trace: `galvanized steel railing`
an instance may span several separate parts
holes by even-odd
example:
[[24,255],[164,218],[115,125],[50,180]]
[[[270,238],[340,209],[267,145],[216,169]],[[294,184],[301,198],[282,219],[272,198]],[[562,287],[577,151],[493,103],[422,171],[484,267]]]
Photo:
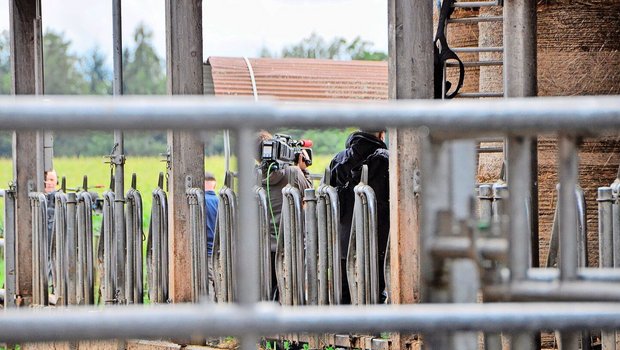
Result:
[[[236,301],[237,293],[235,262],[235,257],[237,252],[236,245],[236,238],[238,234],[238,230],[237,221],[238,217],[237,208],[237,198],[233,188],[233,177],[231,173],[227,173],[224,186],[219,190],[219,197],[217,221],[214,240],[212,259],[214,274],[215,299],[219,302],[231,302]],[[255,247],[258,252],[259,243]]]
[[[438,103],[434,101],[414,101],[365,105],[353,104],[304,106],[257,103],[211,104],[201,99],[119,101],[91,100],[83,103],[73,99],[47,103],[25,99],[0,101],[0,126],[17,129],[44,128],[112,128],[193,129],[234,125],[238,130],[239,160],[240,231],[244,237],[236,239],[239,259],[245,262],[237,277],[239,305],[222,305],[206,316],[202,308],[172,310],[155,308],[144,313],[111,311],[95,315],[82,311],[60,314],[19,316],[15,311],[0,319],[0,337],[11,341],[89,337],[155,337],[218,333],[242,335],[243,349],[255,348],[258,334],[278,332],[367,331],[395,330],[424,332],[426,346],[439,349],[450,348],[453,337],[445,337],[445,332],[486,330],[511,332],[514,344],[524,344],[518,348],[529,349],[532,331],[547,328],[563,330],[562,344],[575,349],[576,329],[620,328],[620,311],[615,303],[589,304],[578,301],[620,301],[617,272],[605,270],[578,269],[575,185],[578,155],[575,135],[620,131],[620,98],[601,97],[514,100]],[[319,308],[284,308],[278,310],[253,306],[259,298],[258,236],[251,234],[257,227],[256,209],[253,204],[252,131],[259,127],[269,128],[279,126],[343,126],[347,125],[421,128],[421,140],[423,144],[421,208],[422,231],[420,257],[426,302],[458,302],[458,306],[430,304],[397,307],[367,306],[362,318],[354,307],[331,306],[331,311]],[[529,195],[530,153],[530,136],[548,132],[559,133],[560,183],[560,250],[562,254],[558,269],[529,269],[529,235],[526,202]],[[509,147],[507,212],[499,241],[475,239],[477,227],[471,224],[475,165],[475,142],[453,140],[495,134],[507,135]],[[472,257],[494,260],[503,256],[511,273],[492,284],[480,285]],[[572,303],[506,303],[475,305],[475,292],[483,288],[485,301],[570,300]],[[80,334],[53,333],[57,329],[66,329],[67,325]],[[472,334],[465,333],[467,344],[471,344]],[[451,169],[459,169],[459,176],[451,176]],[[143,121],[144,115],[150,118],[147,126]],[[161,325],[161,319],[172,320]]]
[[266,301],[271,300],[273,296],[272,285],[272,269],[270,239],[270,227],[269,210],[266,190],[260,186],[255,186],[254,190],[258,211],[259,254],[260,292],[261,300]]
[[281,304],[286,305],[306,305],[305,294],[304,243],[304,233],[302,203],[302,198],[299,190],[291,185],[293,174],[287,167],[287,177],[290,181],[282,190],[282,194],[283,200],[281,214],[281,226],[277,237],[276,260],[276,272]]
[[5,280],[4,307],[7,309],[16,307],[16,292],[17,288],[16,263],[16,219],[15,215],[16,207],[15,194],[16,196],[15,188],[12,183],[4,193],[4,251],[5,267],[4,276]]
[[151,214],[147,244],[147,258],[146,260],[148,284],[148,295],[151,303],[165,303],[169,302],[169,270],[168,263],[169,259],[168,230],[168,209],[167,196],[163,188],[164,175],[159,173],[158,187],[152,193],[152,201]]
[[115,195],[113,191],[109,190],[103,193],[102,224],[101,228],[98,255],[100,261],[103,261],[103,268],[101,272],[101,282],[100,287],[102,292],[101,295],[103,299],[101,302],[107,304],[118,303],[117,278],[117,256],[117,242],[115,233],[114,216],[114,211]]
[[53,246],[52,251],[54,256],[52,273],[53,279],[53,288],[54,294],[57,298],[56,305],[67,305],[68,299],[66,273],[65,275],[67,261],[66,260],[66,248],[67,226],[67,194],[61,190],[54,193],[54,199],[55,203],[54,208]]
[[318,304],[323,305],[329,304],[334,305],[340,304],[342,295],[341,265],[339,232],[340,212],[338,195],[336,189],[328,184],[321,184],[317,190],[317,203],[316,207],[317,213],[318,235]]
[[[577,216],[575,220],[578,230],[577,242],[578,254],[578,267],[588,267],[588,248],[586,207],[585,196],[581,187],[577,185],[574,190],[576,199],[577,211]],[[546,267],[556,267],[558,262],[558,257],[562,252],[558,252],[559,248],[560,226],[559,209],[560,199],[558,195],[552,226]],[[602,237],[603,233],[598,233]],[[598,218],[601,218],[600,213]]]
[[190,221],[190,245],[191,269],[192,301],[197,302],[203,297],[208,295],[208,266],[207,243],[205,205],[204,191],[199,188],[195,188],[187,187],[186,193],[190,210],[189,223]]
[[128,303],[143,303],[143,243],[144,239],[143,226],[143,217],[142,198],[140,193],[136,188],[136,176],[135,172],[132,176],[131,188],[127,192],[125,197],[126,201],[126,252],[126,277],[125,294]]
[[94,254],[92,217],[93,199],[86,186],[82,190],[76,194],[76,232],[77,236],[76,253],[76,275],[68,278],[73,278],[77,280],[76,295],[76,304],[94,304],[95,300],[94,285],[95,271],[93,254]]
[[362,169],[361,182],[354,189],[355,199],[347,259],[347,276],[352,304],[357,305],[378,303],[380,294],[379,287],[379,270],[377,235],[377,218],[376,197],[373,189],[366,184],[368,180],[368,165],[363,165]]
[[47,209],[47,200],[44,193],[32,192],[29,195],[31,212],[32,226],[32,301],[33,305],[48,305],[49,300],[48,285],[48,248]]

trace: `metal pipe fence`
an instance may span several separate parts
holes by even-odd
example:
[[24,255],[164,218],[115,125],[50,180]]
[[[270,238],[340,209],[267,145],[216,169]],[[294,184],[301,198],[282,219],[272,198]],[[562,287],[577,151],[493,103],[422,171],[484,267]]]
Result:
[[102,302],[106,304],[113,304],[118,302],[117,283],[116,273],[117,269],[117,261],[116,256],[117,252],[114,219],[115,221],[114,211],[115,195],[113,191],[108,190],[103,193],[102,222],[98,250],[98,259],[103,262],[100,287],[101,289]]
[[361,182],[354,189],[355,199],[347,260],[347,276],[352,304],[357,305],[378,303],[381,291],[379,291],[378,270],[379,266],[377,242],[377,213],[375,193],[371,187],[366,184],[368,180],[368,166],[364,165],[362,169]]
[[318,235],[318,269],[319,296],[318,301],[319,305],[325,305],[329,304],[336,305],[340,304],[342,296],[341,266],[339,228],[340,222],[340,208],[338,196],[335,188],[326,184],[321,184],[317,190],[317,213]]
[[190,210],[190,215],[189,219],[190,225],[190,241],[191,271],[192,301],[197,302],[203,297],[208,295],[208,269],[206,223],[204,190],[197,188],[187,187],[186,193]]
[[93,252],[94,254],[92,217],[93,199],[85,186],[84,189],[76,194],[77,248],[77,258],[76,263],[77,267],[77,304],[95,304],[95,293],[94,288],[95,270]]
[[53,279],[54,280],[53,287],[54,294],[56,297],[56,305],[67,305],[68,297],[66,275],[66,257],[67,216],[67,196],[62,190],[55,192],[54,220],[53,247],[52,251],[54,252],[54,267],[52,271]]
[[47,199],[43,193],[31,192],[29,194],[32,224],[32,275],[33,281],[32,288],[32,303],[35,305],[48,305],[49,301],[48,286],[48,240],[47,217]]
[[[578,249],[578,267],[586,267],[588,262],[587,231],[586,205],[584,192],[578,184],[575,188],[574,194],[576,198],[577,212],[576,223],[578,231],[577,243]],[[554,214],[549,245],[549,249],[547,257],[547,267],[553,267],[557,266],[559,253],[559,239],[560,235],[559,228],[559,207],[560,199],[558,194],[558,198],[556,202],[556,207]],[[557,188],[559,191],[559,184]]]
[[271,300],[273,295],[272,286],[272,267],[270,230],[269,226],[271,222],[269,218],[269,208],[266,190],[259,186],[255,186],[254,190],[258,211],[258,215],[259,225],[258,225],[260,261],[259,260],[260,283],[260,300],[265,301]]
[[303,220],[302,199],[299,189],[291,185],[295,175],[290,170],[290,168],[286,168],[286,175],[289,182],[282,190],[283,201],[281,215],[281,226],[277,237],[276,260],[276,273],[278,277],[278,283],[280,295],[280,302],[284,305],[306,305],[306,289],[304,264],[305,260],[304,244],[305,240]]
[[[620,130],[620,97],[570,98],[461,102],[414,101],[377,104],[281,105],[274,103],[251,103],[185,98],[155,101],[150,99],[88,100],[59,99],[53,102],[29,99],[0,100],[0,125],[6,128],[29,129],[33,126],[50,128],[139,129],[194,129],[236,127],[239,159],[239,212],[242,217],[238,234],[233,237],[236,262],[232,281],[237,283],[239,305],[217,305],[208,313],[196,306],[136,311],[132,309],[104,311],[93,316],[91,311],[31,314],[7,312],[0,320],[0,338],[15,341],[38,339],[116,338],[230,334],[243,336],[244,348],[253,347],[260,334],[295,332],[374,332],[388,330],[426,333],[431,345],[442,349],[443,341],[435,342],[445,332],[465,331],[510,332],[517,344],[527,344],[533,330],[552,329],[563,331],[563,344],[573,344],[581,329],[620,329],[620,311],[615,303],[578,303],[579,300],[619,300],[617,275],[598,276],[598,281],[581,280],[578,257],[575,186],[576,138],[561,137],[560,208],[560,241],[562,257],[551,283],[532,280],[527,208],[524,204],[529,195],[528,136],[544,133],[560,133],[564,135],[588,135]],[[275,309],[271,306],[253,304],[260,299],[259,235],[255,235],[257,224],[251,151],[253,129],[294,125],[298,127],[357,125],[363,127],[382,126],[419,128],[425,148],[422,160],[421,261],[425,300],[443,304],[349,307],[341,306]],[[497,239],[463,246],[460,241],[477,237],[479,229],[473,222],[474,177],[470,172],[474,159],[468,159],[476,144],[451,140],[492,134],[510,135],[510,157],[507,165],[508,189],[496,198],[496,204],[508,204],[499,219]],[[482,257],[490,261],[505,255],[510,274],[498,271],[507,265],[488,266],[499,278],[482,286],[485,300],[564,300],[572,303],[508,303],[474,304],[466,298],[477,288],[475,283],[457,285],[451,278]],[[298,247],[290,247],[291,266]],[[450,254],[436,254],[438,245]],[[296,297],[303,302],[305,288]],[[453,169],[466,169],[455,177]],[[303,226],[300,218],[293,213],[292,218]],[[48,332],[60,329],[70,331]]]
[[5,284],[4,306],[6,310],[17,307],[17,305],[15,296],[17,292],[16,247],[16,219],[15,215],[16,209],[16,194],[14,184],[11,184],[7,190],[5,190],[4,195],[5,204],[4,209],[4,234],[5,244],[4,248],[5,268],[4,274]]
[[143,244],[144,238],[143,227],[143,217],[142,198],[140,193],[136,188],[136,176],[135,172],[132,176],[131,188],[127,192],[125,197],[126,203],[126,212],[125,216],[126,222],[126,267],[126,289],[125,294],[128,303],[143,303]]
[[217,221],[214,240],[212,259],[214,274],[214,285],[217,302],[232,302],[236,300],[237,291],[236,290],[235,266],[234,258],[237,251],[235,240],[238,234],[237,219],[237,196],[233,190],[232,173],[227,173],[225,184],[219,192],[219,197]]
[[164,175],[160,173],[157,187],[152,193],[152,203],[149,230],[149,234],[147,240],[147,257],[146,262],[147,268],[148,294],[150,302],[160,304],[169,302],[169,281],[168,254],[169,250],[168,241],[168,205],[166,192],[163,189]]

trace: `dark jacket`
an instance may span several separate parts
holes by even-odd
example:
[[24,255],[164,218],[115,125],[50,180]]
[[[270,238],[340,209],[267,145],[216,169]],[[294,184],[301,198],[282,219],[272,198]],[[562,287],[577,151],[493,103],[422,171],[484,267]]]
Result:
[[330,164],[330,185],[337,189],[340,203],[340,238],[341,258],[346,258],[352,221],[354,202],[354,188],[360,181],[362,165],[368,164],[368,185],[373,188],[377,201],[378,248],[379,262],[382,269],[389,232],[389,155],[386,144],[374,135],[362,132],[355,132],[350,135],[345,144],[346,149],[336,154]]
[[204,190],[205,198],[206,220],[205,218],[207,237],[207,250],[208,256],[212,256],[215,229],[217,220],[218,205],[219,201],[219,197],[214,190]]

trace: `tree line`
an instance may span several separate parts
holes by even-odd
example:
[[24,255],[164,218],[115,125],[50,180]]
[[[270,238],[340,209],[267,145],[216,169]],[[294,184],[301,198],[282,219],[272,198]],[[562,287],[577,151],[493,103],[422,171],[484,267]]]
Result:
[[[48,28],[43,36],[44,74],[44,90],[47,95],[110,95],[112,91],[112,71],[106,64],[107,57],[97,45],[83,55],[73,52],[70,40],[66,38],[65,34]],[[143,24],[139,24],[134,31],[131,45],[123,49],[123,93],[129,95],[141,95],[166,94],[165,60],[157,55],[153,42],[153,31]],[[387,60],[387,53],[372,50],[372,43],[365,41],[358,37],[349,42],[343,38],[337,38],[327,41],[315,33],[297,43],[286,46],[279,53],[270,51],[266,48],[260,49],[259,57],[290,57],[336,59]],[[102,156],[110,153],[113,145],[113,134],[105,132],[89,132],[77,133],[55,132],[54,139],[54,152],[56,156]],[[312,139],[314,143],[314,151],[318,154],[332,154],[342,149],[349,130],[338,129],[318,130],[289,130],[279,130],[296,138]],[[125,154],[136,156],[153,156],[166,152],[166,132],[132,132],[125,136]],[[0,94],[11,94],[10,48],[9,32],[3,31],[0,35]],[[210,132],[203,134],[206,155],[222,154],[224,149],[222,133]],[[11,133],[2,132],[0,136],[0,157],[11,157]]]

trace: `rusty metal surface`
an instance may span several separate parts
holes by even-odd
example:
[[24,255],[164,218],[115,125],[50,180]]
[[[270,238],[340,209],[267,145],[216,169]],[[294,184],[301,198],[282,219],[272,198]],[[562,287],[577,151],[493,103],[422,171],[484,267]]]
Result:
[[[259,98],[265,96],[282,100],[295,100],[300,101],[342,99],[387,99],[388,92],[387,67],[387,62],[365,61],[343,61],[288,58],[284,59],[262,58],[248,59],[254,74],[256,89]],[[221,57],[210,57],[206,64],[210,69],[211,81],[215,95],[226,95],[253,96],[253,91],[251,77],[248,66],[243,58]]]

